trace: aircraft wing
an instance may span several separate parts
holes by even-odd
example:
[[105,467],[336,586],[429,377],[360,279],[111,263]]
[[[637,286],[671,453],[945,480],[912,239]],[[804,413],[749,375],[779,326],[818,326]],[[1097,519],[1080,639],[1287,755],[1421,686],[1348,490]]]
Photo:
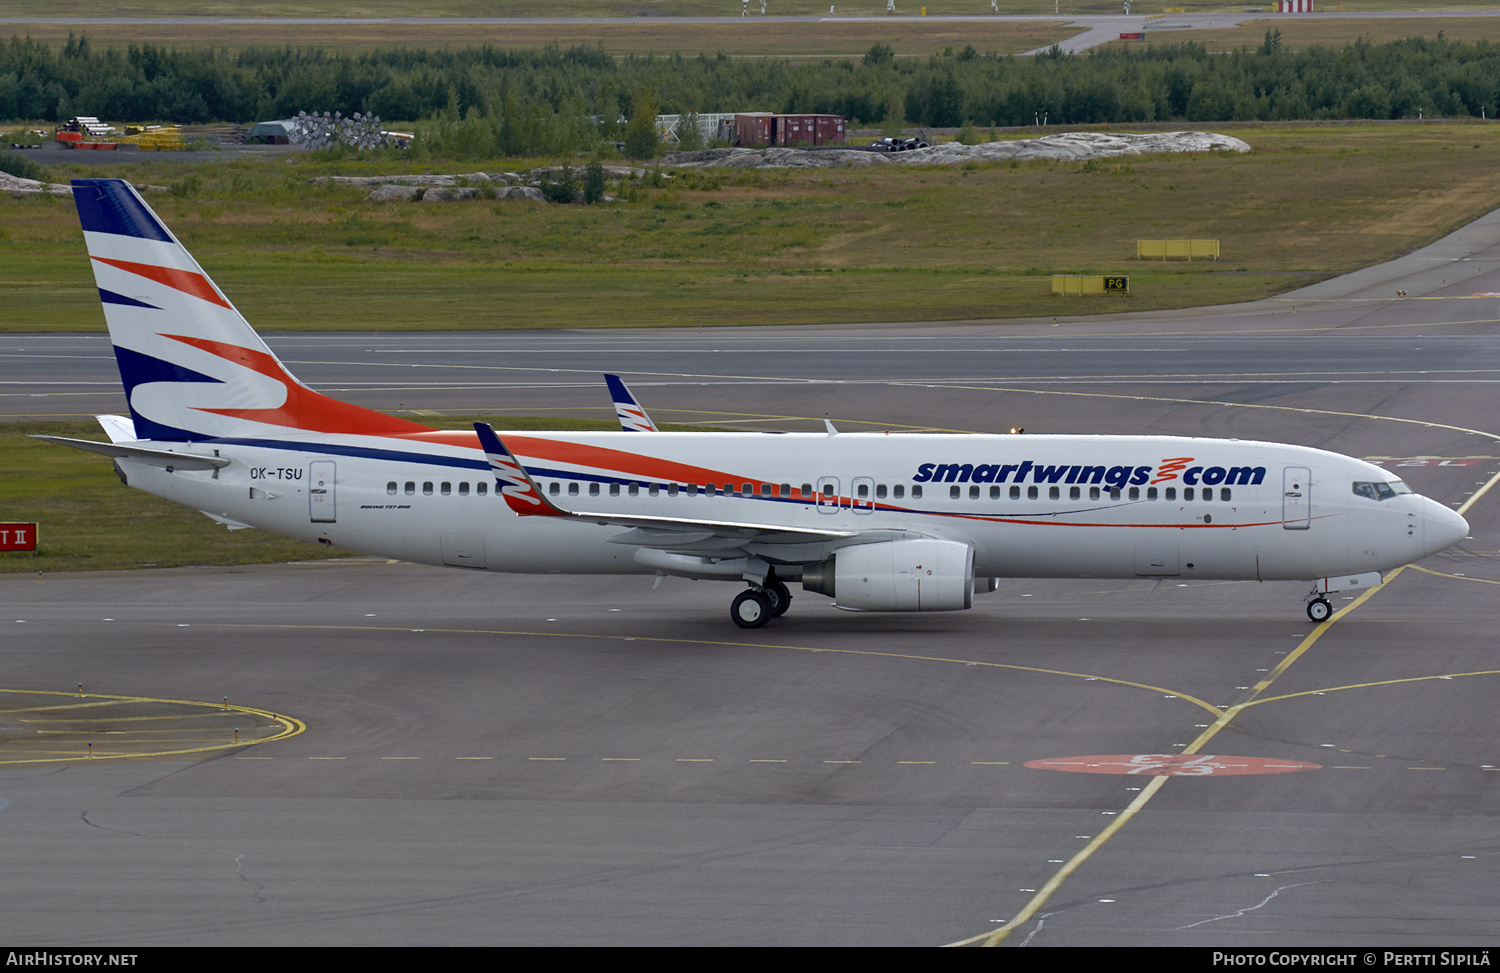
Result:
[[746,544],[799,544],[818,543],[860,536],[861,532],[790,527],[786,525],[621,514],[564,509],[546,497],[488,424],[475,422],[475,428],[497,482],[497,487],[512,510],[519,516],[554,516],[625,528],[625,532],[609,540],[614,543],[704,554],[721,550],[734,550]]

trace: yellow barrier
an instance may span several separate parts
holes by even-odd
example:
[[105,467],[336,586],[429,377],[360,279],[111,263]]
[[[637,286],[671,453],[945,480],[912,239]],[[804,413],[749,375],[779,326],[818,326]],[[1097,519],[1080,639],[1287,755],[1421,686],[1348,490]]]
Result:
[[1218,240],[1137,240],[1137,259],[1158,258],[1164,260],[1171,258],[1182,259],[1220,259],[1220,244]]
[[175,126],[152,127],[146,131],[116,139],[117,142],[139,145],[142,151],[182,150],[187,147],[180,128]]
[[1117,293],[1129,294],[1129,278],[1124,276],[1052,275],[1052,294],[1057,295],[1075,295]]

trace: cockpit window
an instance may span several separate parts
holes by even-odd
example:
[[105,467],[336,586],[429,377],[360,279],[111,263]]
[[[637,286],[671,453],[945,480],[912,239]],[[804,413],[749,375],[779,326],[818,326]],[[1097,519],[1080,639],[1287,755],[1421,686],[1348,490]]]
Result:
[[1353,493],[1358,496],[1377,501],[1383,501],[1398,495],[1412,493],[1411,489],[1401,479],[1388,482],[1379,482],[1357,481],[1352,484]]

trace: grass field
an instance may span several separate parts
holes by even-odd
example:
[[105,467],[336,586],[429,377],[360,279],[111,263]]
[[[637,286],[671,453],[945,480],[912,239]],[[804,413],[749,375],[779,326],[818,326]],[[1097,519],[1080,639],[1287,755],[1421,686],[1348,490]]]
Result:
[[964,22],[830,22],[796,23],[737,20],[727,24],[675,23],[655,19],[641,24],[590,24],[586,22],[539,25],[404,24],[384,23],[338,25],[101,24],[84,26],[50,23],[10,26],[10,32],[59,46],[72,34],[84,33],[93,45],[157,44],[180,48],[313,47],[345,52],[384,48],[441,48],[488,44],[507,49],[538,48],[554,42],[563,47],[598,44],[614,55],[727,54],[732,56],[819,57],[861,55],[877,42],[890,45],[898,56],[927,56],[951,46],[961,49],[970,43],[982,53],[1015,54],[1061,41],[1083,29],[1059,23],[1002,21]]
[[[472,328],[765,324],[988,318],[1193,306],[1254,299],[1406,253],[1487,212],[1500,194],[1500,128],[1478,122],[1217,126],[1251,143],[1253,153],[1161,156],[1097,163],[970,164],[964,167],[863,170],[688,171],[634,202],[583,207],[492,200],[458,204],[364,203],[362,190],[308,183],[314,173],[358,169],[403,171],[401,160],[345,164],[302,157],[187,165],[154,158],[112,172],[181,190],[149,196],[159,212],[256,326],[275,329]],[[75,215],[67,199],[0,199],[0,257],[8,271],[0,330],[102,330],[103,322]],[[1221,239],[1222,263],[1135,262],[1135,240],[1168,237]],[[1052,273],[1130,274],[1132,297],[1053,298]],[[450,172],[516,169],[516,160],[427,167]]]
[[[1248,21],[1236,28],[1223,30],[1153,30],[1148,34],[1151,44],[1166,45],[1187,42],[1202,44],[1211,52],[1260,47],[1268,30],[1280,30],[1283,45],[1288,49],[1299,50],[1318,45],[1340,47],[1361,38],[1373,43],[1386,43],[1414,37],[1433,39],[1441,33],[1447,40],[1465,42],[1500,41],[1500,17],[1451,17],[1434,16],[1419,18],[1345,18],[1324,20],[1271,17]],[[1140,44],[1132,41],[1113,41],[1112,45]]]
[[[920,57],[971,44],[981,53],[1016,54],[1058,42],[1081,31],[1064,21],[857,21],[838,18],[798,23],[737,19],[730,23],[702,24],[655,17],[624,24],[578,22],[509,25],[368,23],[364,24],[224,24],[210,23],[97,24],[38,23],[7,25],[8,33],[60,45],[72,34],[85,33],[94,45],[160,44],[179,48],[314,47],[347,52],[393,47],[436,48],[489,44],[508,49],[599,44],[614,55],[723,54],[739,57],[831,57],[861,55],[877,42],[890,45],[899,57]],[[1267,29],[1281,29],[1286,45],[1297,49],[1316,44],[1339,46],[1363,38],[1379,42],[1443,33],[1452,41],[1500,40],[1500,17],[1343,18],[1327,19],[1269,16],[1231,29],[1151,32],[1151,43],[1170,44],[1191,41],[1219,51],[1259,45]],[[1111,0],[1091,0],[1083,7],[1065,3],[1063,14],[1119,13],[1119,5]],[[1381,0],[1345,1],[1347,10],[1413,9],[1415,4]],[[1010,13],[1051,14],[1045,4],[1011,1]],[[1218,9],[1239,13],[1252,8],[1185,4],[1185,10]],[[979,4],[961,0],[963,12],[980,14]],[[1133,12],[1151,14],[1162,8],[1136,5]],[[1495,0],[1473,4],[1473,8],[1490,9]],[[1465,9],[1457,2],[1443,9]]]
[[[258,17],[303,18],[311,16],[335,18],[380,17],[642,17],[665,20],[684,16],[705,17],[739,16],[742,4],[736,0],[502,0],[346,0],[319,4],[315,12],[295,0],[138,0],[7,0],[5,17]],[[1319,9],[1352,11],[1493,9],[1493,0],[1327,0]],[[990,0],[897,0],[897,14],[916,17],[925,6],[928,16],[980,16],[991,13]],[[1275,6],[1267,2],[1249,5],[1213,0],[1176,0],[1158,5],[1133,4],[1132,14],[1152,14],[1169,7],[1195,12],[1239,12]],[[768,16],[827,16],[828,4],[817,0],[767,0]],[[1118,0],[1064,0],[1056,6],[1064,16],[1121,12]],[[834,0],[835,17],[886,16],[885,0]],[[996,0],[1000,13],[1018,15],[1052,15],[1055,4],[1041,0]],[[760,0],[751,0],[751,20],[759,15]]]

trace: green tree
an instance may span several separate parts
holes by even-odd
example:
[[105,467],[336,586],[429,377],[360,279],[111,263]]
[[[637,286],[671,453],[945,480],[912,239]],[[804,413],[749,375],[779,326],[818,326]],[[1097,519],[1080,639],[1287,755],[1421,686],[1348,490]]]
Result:
[[541,181],[540,188],[545,198],[551,203],[573,203],[577,197],[579,186],[570,166],[564,164],[559,173],[559,178],[555,181],[544,177]]
[[590,204],[603,201],[605,194],[606,180],[603,166],[595,160],[586,166],[583,187],[583,194],[584,202]]
[[692,151],[704,148],[704,139],[698,113],[694,112],[689,112],[682,114],[677,125],[678,149],[685,151]]
[[657,156],[660,146],[660,139],[656,124],[656,107],[653,99],[645,96],[635,98],[635,106],[625,132],[624,145],[624,154],[630,159],[649,159]]

